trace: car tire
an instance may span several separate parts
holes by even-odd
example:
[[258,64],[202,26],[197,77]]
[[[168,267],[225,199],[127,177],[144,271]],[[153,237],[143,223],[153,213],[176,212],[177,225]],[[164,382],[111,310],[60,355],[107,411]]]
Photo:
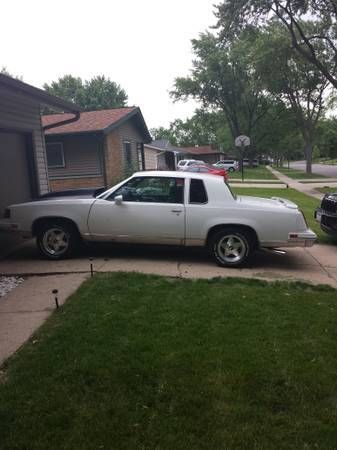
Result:
[[36,238],[37,246],[41,255],[46,259],[55,260],[59,260],[69,258],[79,246],[80,238],[78,231],[75,226],[65,222],[59,221],[51,221],[42,225],[38,230]]
[[209,242],[209,250],[213,258],[218,265],[222,267],[238,267],[242,266],[248,262],[256,246],[252,234],[247,231],[236,228],[231,228],[224,228],[212,235]]
[[232,167],[229,167],[228,170],[229,172],[233,172],[236,170]]

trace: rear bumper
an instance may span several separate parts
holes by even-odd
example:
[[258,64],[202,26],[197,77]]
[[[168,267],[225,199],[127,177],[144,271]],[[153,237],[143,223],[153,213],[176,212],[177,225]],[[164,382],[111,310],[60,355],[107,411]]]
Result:
[[287,241],[279,241],[261,242],[261,247],[271,248],[284,247],[312,247],[317,240],[317,236],[311,229],[307,229],[307,230],[303,232],[299,232],[289,233]]

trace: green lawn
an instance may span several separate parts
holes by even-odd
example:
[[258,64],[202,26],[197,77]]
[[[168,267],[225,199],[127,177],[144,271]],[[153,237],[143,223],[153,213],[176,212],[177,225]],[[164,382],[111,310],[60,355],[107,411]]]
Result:
[[284,168],[276,167],[275,166],[275,170],[277,170],[287,176],[293,179],[299,179],[297,180],[304,179],[317,179],[321,178],[323,179],[328,177],[325,177],[325,176],[313,173],[312,174],[308,174],[305,172],[300,170],[288,168],[282,167]]
[[337,187],[324,187],[322,188],[316,188],[316,190],[322,193],[335,192],[337,192]]
[[[244,167],[244,179],[250,180],[248,179],[270,180],[274,180],[277,178],[264,166],[260,166],[255,168]],[[241,171],[239,170],[237,171],[232,173],[228,173],[230,179],[240,179],[241,181]]]
[[317,161],[322,164],[333,165],[337,165],[337,159],[324,159]]
[[337,440],[337,328],[336,291],[328,287],[312,287],[302,284],[274,283],[242,279],[182,280],[135,274],[116,273],[95,278],[85,283],[59,311],[55,313],[31,340],[3,369],[0,391],[0,449],[5,450],[162,449],[227,449],[335,449]]
[[333,243],[337,241],[332,237],[331,237],[322,231],[319,224],[314,220],[314,212],[317,206],[319,206],[320,202],[314,198],[308,196],[296,190],[292,189],[259,188],[250,188],[232,187],[234,192],[240,195],[247,195],[270,198],[274,196],[288,199],[296,203],[304,213],[310,227],[318,236],[320,242],[325,243]]

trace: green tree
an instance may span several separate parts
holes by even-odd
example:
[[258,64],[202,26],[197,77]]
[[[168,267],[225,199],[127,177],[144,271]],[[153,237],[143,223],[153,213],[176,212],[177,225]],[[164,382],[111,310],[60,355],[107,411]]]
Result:
[[[241,34],[243,30],[252,26],[260,26],[274,19],[278,21],[287,32],[291,40],[292,47],[308,62],[314,66],[337,89],[337,83],[336,68],[335,63],[337,59],[337,0],[224,0],[222,4],[218,5],[216,15],[218,19],[217,27],[220,32],[220,36],[223,42]],[[310,17],[311,28],[306,27],[302,17]]]
[[176,78],[174,88],[171,94],[175,100],[185,100],[193,98],[201,103],[205,109],[213,111],[220,111],[226,119],[232,138],[232,145],[234,145],[234,139],[241,134],[249,135],[252,143],[245,155],[252,160],[259,151],[258,146],[262,144],[263,139],[272,131],[260,126],[268,114],[273,104],[273,99],[265,90],[256,71],[253,70],[250,56],[258,34],[255,29],[245,33],[232,43],[227,43],[225,47],[214,34],[209,33],[201,34],[199,39],[193,40],[192,44],[195,57],[193,61],[193,66],[190,77]]
[[70,75],[66,75],[53,82],[50,85],[46,84],[43,86],[45,90],[54,95],[77,104],[85,110],[97,110],[121,107],[125,106],[127,101],[127,93],[118,84],[102,75],[95,77],[90,80],[84,81],[81,78]]
[[[325,96],[329,83],[323,74],[294,50],[288,36],[278,24],[274,23],[260,34],[255,47],[254,61],[255,69],[266,88],[271,94],[285,102],[286,105],[292,109],[297,125],[303,137],[307,173],[311,173],[312,154],[315,140],[315,132],[318,121],[330,105],[325,101]],[[270,60],[273,61],[273,70],[270,70]],[[333,99],[330,95],[330,104]]]

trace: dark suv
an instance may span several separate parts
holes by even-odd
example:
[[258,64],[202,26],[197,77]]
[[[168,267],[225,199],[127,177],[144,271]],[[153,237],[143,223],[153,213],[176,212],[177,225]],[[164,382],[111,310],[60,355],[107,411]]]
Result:
[[321,229],[327,233],[332,235],[337,236],[337,192],[333,193],[329,193],[325,194],[324,198],[322,199],[320,207],[316,209],[314,216],[316,220],[320,223]]

